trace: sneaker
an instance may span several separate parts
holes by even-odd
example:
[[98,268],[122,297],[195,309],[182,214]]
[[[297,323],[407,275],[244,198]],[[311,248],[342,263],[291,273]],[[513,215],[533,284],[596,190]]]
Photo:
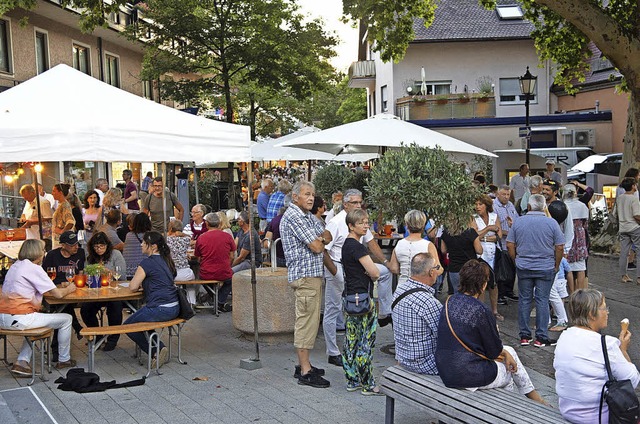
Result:
[[384,327],[391,323],[392,323],[392,318],[391,314],[390,314],[386,316],[386,317],[378,319],[378,323],[379,327]]
[[305,385],[317,388],[326,388],[330,387],[330,382],[319,375],[311,372],[301,375],[298,379],[298,385]]
[[567,326],[567,323],[563,323],[562,322],[558,323],[555,323],[557,324],[549,328],[549,331],[558,332],[560,332],[566,330]]
[[547,347],[554,346],[557,344],[557,340],[545,339],[536,339],[533,345],[540,348],[543,347]]
[[499,305],[507,305],[508,303],[507,298],[503,296],[498,298],[497,303]]
[[62,369],[67,368],[71,368],[76,366],[76,361],[72,359],[69,360],[64,362],[58,362],[55,366],[55,368],[59,370]]
[[[316,374],[320,376],[324,376],[325,374],[325,370],[311,366],[311,371],[309,372]],[[296,365],[295,368],[294,374],[294,378],[299,379],[301,375],[301,369],[300,365]]]
[[211,303],[206,301],[200,304],[196,304],[195,307],[197,309],[213,309],[214,307],[215,306]]
[[523,346],[529,346],[533,340],[532,338],[528,337],[524,337],[520,339],[520,345]]
[[344,328],[340,329],[336,329],[336,335],[345,335],[346,331],[346,329]]
[[363,386],[359,383],[347,383],[347,385],[346,390],[349,392],[353,392],[361,389],[362,387]]
[[362,389],[361,394],[365,396],[385,396],[385,395],[382,391],[381,392],[379,387],[374,387],[370,389]]
[[154,369],[156,368],[156,363],[158,368],[162,367],[164,364],[168,362],[168,349],[165,345],[165,347],[161,348],[159,354],[155,357],[152,360],[151,364],[151,368]]
[[336,356],[329,356],[328,359],[328,363],[337,366],[342,367],[343,365],[342,356],[338,355],[334,355]]
[[225,304],[219,303],[218,306],[218,310],[221,312],[231,312],[232,310],[232,305],[229,303],[223,303]]
[[12,367],[10,371],[17,376],[22,377],[28,377],[32,376],[32,370],[30,366],[29,365],[25,366],[23,366],[17,363],[15,363]]
[[631,262],[632,263],[628,263],[627,269],[636,269],[636,267],[635,263]]
[[505,297],[508,299],[516,302],[519,301],[519,296],[518,296],[514,294],[507,294]]

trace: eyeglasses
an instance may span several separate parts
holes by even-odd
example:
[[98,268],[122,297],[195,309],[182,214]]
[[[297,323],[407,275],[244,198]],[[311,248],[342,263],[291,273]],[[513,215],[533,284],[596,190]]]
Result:
[[604,311],[608,313],[609,313],[609,307],[605,307],[603,308],[599,308],[599,310]]
[[359,204],[361,204],[364,202],[362,201],[349,201],[346,203],[355,205]]
[[94,247],[96,249],[106,249],[106,244],[95,244]]
[[191,211],[191,215],[192,214],[202,213],[202,211]]
[[441,269],[441,265],[437,265],[435,266],[430,268],[429,271],[434,270],[438,271],[439,270]]

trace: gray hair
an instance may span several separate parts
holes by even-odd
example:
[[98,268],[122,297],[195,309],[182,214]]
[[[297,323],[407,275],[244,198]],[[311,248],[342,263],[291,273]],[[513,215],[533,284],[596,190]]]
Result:
[[34,186],[30,184],[26,184],[22,186],[21,187],[19,191],[20,195],[25,195],[23,194],[28,193],[35,194],[36,192]]
[[108,186],[108,180],[104,178],[98,178],[96,181],[95,187],[98,188],[103,184],[107,184]]
[[530,178],[529,188],[540,188],[543,183],[543,178],[538,175],[535,175]]
[[204,214],[206,214],[207,213],[206,206],[202,204],[198,203],[199,204],[195,204],[193,207],[198,209]]
[[604,296],[600,291],[593,289],[579,289],[570,294],[567,310],[571,325],[589,327],[589,323],[590,319],[594,319],[598,316],[600,307],[604,301]]
[[577,196],[577,191],[576,187],[572,184],[566,184],[562,189],[562,194],[563,192],[562,198],[565,199],[569,199],[576,198]]
[[286,194],[288,195],[285,195],[283,203],[283,207],[286,208],[290,206],[292,199],[292,198],[291,194]]
[[531,211],[543,211],[546,204],[545,197],[539,194],[533,194],[535,195],[531,195],[528,202],[528,206],[529,206]]
[[424,229],[427,221],[426,216],[422,211],[413,209],[406,213],[404,217],[404,221],[410,233],[421,233]]
[[350,189],[346,190],[343,196],[343,204],[346,203],[350,202],[351,197],[362,197],[362,192],[356,189]]
[[290,193],[292,188],[292,184],[287,180],[285,179],[281,179],[278,183],[278,190],[286,195],[286,194]]
[[272,185],[273,183],[272,179],[268,178],[264,178],[261,182],[261,188],[264,189],[271,183]]
[[430,269],[435,265],[435,259],[427,252],[423,252],[417,254],[412,258],[410,271],[412,276],[424,275],[428,273]]
[[18,260],[23,260],[27,259],[33,262],[39,258],[44,254],[45,242],[39,239],[29,239],[24,241],[19,251],[18,256]]
[[207,213],[204,217],[205,222],[206,221],[207,225],[211,227],[212,228],[218,228],[220,224],[220,218],[217,213],[210,212],[212,213]]
[[246,211],[241,211],[238,217],[238,219],[240,219],[246,223],[247,224],[251,224],[249,218],[249,213]]
[[499,186],[499,190],[506,190],[510,191],[511,189],[509,185],[503,184]]
[[292,190],[292,194],[298,196],[299,196],[303,187],[310,187],[314,192],[315,194],[315,186],[312,182],[306,181],[299,181],[293,186]]

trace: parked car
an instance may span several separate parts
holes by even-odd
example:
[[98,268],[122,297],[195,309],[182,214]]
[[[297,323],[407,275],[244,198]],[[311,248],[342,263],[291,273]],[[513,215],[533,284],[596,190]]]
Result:
[[586,174],[588,173],[595,172],[610,175],[618,175],[622,161],[622,153],[610,153],[608,154],[598,154],[592,155],[583,160],[567,171],[567,178],[569,181],[576,180],[586,185]]

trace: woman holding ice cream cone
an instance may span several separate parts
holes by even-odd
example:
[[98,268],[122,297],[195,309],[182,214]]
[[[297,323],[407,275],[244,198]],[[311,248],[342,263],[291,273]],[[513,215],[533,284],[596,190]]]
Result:
[[[578,289],[570,296],[567,310],[571,327],[560,335],[555,352],[554,363],[556,382],[556,391],[559,397],[559,408],[564,418],[570,422],[583,424],[598,423],[601,392],[604,384],[608,380],[601,341],[601,331],[608,326],[609,309],[602,293],[593,289]],[[627,351],[631,338],[628,320],[623,320],[618,338],[610,336],[605,337],[607,351],[613,376],[619,380],[629,379],[635,388],[640,381],[640,373],[629,357]],[[602,406],[602,423],[609,423],[609,412],[605,401]]]

